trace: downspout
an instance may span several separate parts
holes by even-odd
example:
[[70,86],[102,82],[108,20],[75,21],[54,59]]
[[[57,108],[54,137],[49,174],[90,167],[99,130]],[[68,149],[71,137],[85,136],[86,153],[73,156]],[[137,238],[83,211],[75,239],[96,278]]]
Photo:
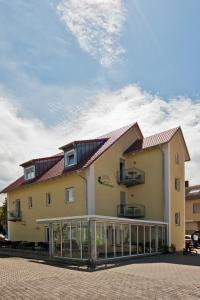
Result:
[[165,171],[165,167],[164,156],[164,152],[160,144],[159,147],[159,148],[162,154],[162,175],[163,189],[162,188],[163,202],[164,206],[163,217],[164,220],[162,221],[166,221],[165,218],[166,199],[165,192],[165,174],[164,176]]
[[[166,172],[165,167],[167,168],[169,167],[168,163],[166,167],[165,162],[165,153],[160,144],[159,147],[159,148],[162,153],[162,169],[163,187],[163,195],[164,209],[163,214],[164,212],[164,221],[168,223],[167,230],[167,243],[169,247],[171,244],[171,220],[170,216],[171,212],[170,213],[171,208],[170,203],[170,195],[169,188],[168,184],[170,184],[169,179],[169,173],[167,172],[168,179],[164,177],[166,177]],[[168,193],[167,195],[166,192],[168,189]],[[169,160],[169,157],[168,158]],[[169,171],[170,173],[170,170]],[[168,198],[167,196],[168,195]]]

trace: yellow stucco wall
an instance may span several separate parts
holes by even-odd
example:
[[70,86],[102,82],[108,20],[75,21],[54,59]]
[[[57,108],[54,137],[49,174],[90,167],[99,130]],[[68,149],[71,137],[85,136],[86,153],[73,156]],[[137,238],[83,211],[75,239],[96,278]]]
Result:
[[193,204],[200,204],[200,198],[198,199],[190,199],[186,200],[185,205],[185,215],[186,225],[185,223],[186,229],[186,233],[191,234],[189,233],[193,233],[196,230],[200,230],[200,213],[193,213]]
[[[36,223],[36,219],[44,218],[61,217],[83,215],[85,214],[85,190],[84,181],[76,174],[70,174],[72,175],[60,177],[56,179],[37,184],[32,184],[26,187],[18,189],[8,194],[9,207],[9,211],[15,211],[15,203],[16,199],[20,199],[22,215],[22,222],[9,222],[10,230],[10,239],[13,240],[40,241],[44,241],[44,229],[43,225]],[[71,187],[75,187],[75,198],[74,202],[70,203],[65,203],[65,189]],[[47,207],[46,204],[46,192],[49,192],[51,194],[52,202],[51,206]],[[32,197],[33,206],[30,210],[28,207],[28,197]]]
[[[162,154],[158,147],[150,149],[134,155],[127,155],[123,157],[122,154],[126,148],[130,145],[134,138],[133,134],[128,133],[95,162],[95,180],[96,202],[96,214],[103,215],[117,216],[117,207],[120,203],[120,191],[126,192],[126,202],[129,204],[135,203],[145,205],[146,210],[145,219],[152,220],[163,221],[163,188],[162,165]],[[123,186],[117,183],[117,171],[119,171],[120,158],[125,159],[125,167],[128,168],[135,167],[144,171],[145,173],[145,182],[146,183],[130,187]],[[108,177],[113,187],[100,184],[98,181],[99,176]]]
[[[170,188],[171,210],[171,243],[175,245],[177,250],[181,250],[184,246],[185,224],[185,187],[184,189],[185,182],[184,159],[184,151],[178,131],[171,141],[169,146],[170,148]],[[180,191],[175,190],[175,178],[180,179]],[[175,213],[180,213],[180,225],[175,225]],[[179,156],[179,162],[178,165],[175,161],[176,152]]]

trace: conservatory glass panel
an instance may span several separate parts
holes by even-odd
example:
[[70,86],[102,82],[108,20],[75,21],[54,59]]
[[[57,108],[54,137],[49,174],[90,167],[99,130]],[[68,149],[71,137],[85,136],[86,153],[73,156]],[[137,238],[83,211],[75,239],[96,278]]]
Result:
[[150,226],[145,226],[145,253],[150,253]]
[[114,225],[112,224],[107,224],[107,257],[114,257],[115,255],[115,244],[114,237],[115,239],[114,234]]
[[61,256],[61,225],[59,224],[53,224],[53,252],[55,256]]
[[89,256],[89,227],[88,222],[82,222],[81,225],[81,233],[82,249],[82,258],[88,258]]
[[96,222],[96,252],[97,258],[105,258],[106,254],[105,250],[106,246],[105,239],[105,232],[104,223],[102,222]]
[[129,230],[129,226],[128,224],[124,224],[123,226],[122,224],[123,240],[123,255],[126,256],[130,255],[130,243]]
[[152,254],[154,252],[156,252],[156,230],[155,226],[151,226],[151,250]]
[[138,254],[140,254],[144,253],[144,226],[142,225],[138,225]]
[[162,244],[163,240],[162,239],[162,227],[160,226],[158,226],[158,251],[161,251],[162,249]]
[[64,225],[63,223],[62,230],[62,256],[65,257],[71,257],[71,238],[70,227],[70,223],[65,223]]
[[71,230],[71,237],[72,253],[72,257],[75,258],[81,258],[81,248],[80,231],[80,222],[76,223],[72,223]]
[[133,255],[137,254],[137,225],[131,225],[131,254]]
[[120,224],[116,224],[115,227],[115,243],[116,253],[116,257],[122,256],[122,239],[121,226]]

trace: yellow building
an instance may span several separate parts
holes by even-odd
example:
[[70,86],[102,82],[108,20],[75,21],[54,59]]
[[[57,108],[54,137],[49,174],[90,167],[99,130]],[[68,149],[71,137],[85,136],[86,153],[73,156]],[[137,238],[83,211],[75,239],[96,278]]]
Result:
[[190,159],[183,135],[180,127],[172,129],[144,138],[138,124],[134,123],[102,136],[95,139],[75,141],[60,148],[61,152],[56,155],[49,157],[34,159],[22,164],[24,175],[3,190],[2,193],[7,193],[8,203],[8,225],[9,239],[31,241],[51,241],[51,254],[57,256],[84,258],[87,240],[93,243],[93,237],[95,238],[93,258],[105,258],[154,253],[159,251],[164,244],[174,244],[177,250],[182,249],[184,244],[185,224],[185,171],[184,163]]
[[191,234],[195,231],[200,231],[200,185],[189,186],[189,184],[190,183],[186,182],[186,195],[185,214],[186,230],[186,234]]

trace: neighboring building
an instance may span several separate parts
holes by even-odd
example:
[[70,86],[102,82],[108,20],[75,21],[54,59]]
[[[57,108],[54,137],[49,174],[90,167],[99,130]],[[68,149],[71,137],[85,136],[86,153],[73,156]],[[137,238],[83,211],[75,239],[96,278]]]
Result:
[[[75,141],[60,148],[62,152],[54,156],[43,158],[34,159],[22,164],[24,175],[4,189],[1,193],[7,193],[8,201],[8,223],[9,239],[14,240],[41,241],[48,240],[50,235],[53,255],[82,258],[88,239],[93,243],[93,236],[95,240],[93,257],[102,257],[132,255],[154,252],[158,252],[161,244],[175,245],[178,251],[184,246],[185,222],[185,180],[184,163],[190,159],[183,135],[180,127],[176,128],[144,138],[138,124],[135,123],[102,136],[96,139]],[[88,225],[90,232],[88,237]]]
[[200,185],[189,186],[189,182],[186,181],[186,197],[185,212],[186,230],[186,234],[191,234],[195,231],[200,231]]

